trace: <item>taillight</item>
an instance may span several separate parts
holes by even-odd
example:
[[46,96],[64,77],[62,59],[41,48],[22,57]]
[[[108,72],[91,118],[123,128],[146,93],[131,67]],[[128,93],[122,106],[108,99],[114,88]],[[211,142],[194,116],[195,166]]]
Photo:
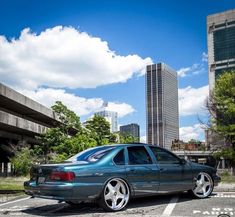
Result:
[[73,181],[75,177],[75,174],[72,172],[59,171],[55,171],[51,173],[50,176],[50,180],[57,181]]

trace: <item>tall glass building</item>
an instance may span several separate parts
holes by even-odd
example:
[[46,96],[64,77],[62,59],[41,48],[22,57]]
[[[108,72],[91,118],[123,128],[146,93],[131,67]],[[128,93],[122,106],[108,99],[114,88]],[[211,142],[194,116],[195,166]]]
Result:
[[178,101],[178,88],[177,73],[167,65],[163,63],[159,63],[147,66],[146,81],[146,105],[147,139],[147,143],[155,145],[159,145],[165,148],[170,149],[172,144],[172,140],[179,139],[179,124]]
[[207,33],[208,55],[208,63],[209,81],[209,85],[210,91],[213,90],[216,77],[217,77],[226,70],[235,70],[235,10],[231,10],[221,13],[214,14],[207,17]]

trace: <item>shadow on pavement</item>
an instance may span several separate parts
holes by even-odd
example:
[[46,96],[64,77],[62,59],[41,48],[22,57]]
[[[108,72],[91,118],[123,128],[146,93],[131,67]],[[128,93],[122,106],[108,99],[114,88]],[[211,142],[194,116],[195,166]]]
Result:
[[[71,205],[64,203],[59,203],[57,204],[50,204],[42,206],[34,207],[23,210],[22,212],[26,214],[38,216],[65,216],[69,215],[73,216],[74,215],[97,214],[97,216],[103,216],[106,212],[95,203],[84,203],[76,205]],[[180,197],[179,201],[176,203],[182,203],[180,202],[192,200],[191,196],[185,193],[180,194],[162,195],[157,195],[148,197],[136,198],[132,199],[125,210],[124,210],[117,213],[124,214],[140,214],[144,212],[146,208],[154,207],[152,209],[161,211],[165,209],[172,197]]]

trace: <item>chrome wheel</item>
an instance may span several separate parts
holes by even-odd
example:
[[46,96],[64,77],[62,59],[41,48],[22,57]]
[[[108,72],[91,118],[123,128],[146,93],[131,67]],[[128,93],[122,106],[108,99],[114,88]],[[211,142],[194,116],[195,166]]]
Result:
[[200,198],[204,198],[208,197],[211,193],[213,189],[213,181],[210,175],[206,173],[202,172],[200,172],[197,177],[196,184],[195,188],[193,189],[193,193],[196,197]]
[[103,196],[106,207],[104,207],[109,209],[107,210],[113,211],[117,211],[123,209],[127,204],[129,200],[130,195],[129,188],[127,184],[124,180],[117,178],[113,178],[115,179],[110,180],[106,185],[103,192],[104,195]]

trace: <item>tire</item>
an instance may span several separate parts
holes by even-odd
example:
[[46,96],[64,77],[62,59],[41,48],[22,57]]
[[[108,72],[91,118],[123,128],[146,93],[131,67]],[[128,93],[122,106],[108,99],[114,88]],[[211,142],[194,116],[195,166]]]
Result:
[[194,188],[189,191],[193,196],[193,197],[201,199],[206,198],[210,196],[213,190],[214,186],[214,185],[213,181],[211,177],[208,173],[204,172],[200,172],[197,176],[196,178],[196,182]]
[[119,178],[113,178],[106,183],[103,190],[99,201],[99,205],[105,210],[110,212],[114,212],[119,211],[125,208],[127,205],[129,201],[130,197],[130,190],[128,185],[123,179]]

